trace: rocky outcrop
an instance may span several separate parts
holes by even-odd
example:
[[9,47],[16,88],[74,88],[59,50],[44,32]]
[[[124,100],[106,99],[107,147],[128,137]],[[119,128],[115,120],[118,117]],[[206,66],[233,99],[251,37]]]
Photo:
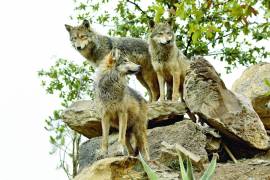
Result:
[[[200,157],[203,162],[207,162],[208,158],[207,153],[205,149],[206,143],[206,137],[198,125],[194,123],[190,120],[183,120],[185,121],[178,122],[173,125],[171,125],[164,127],[160,127],[148,130],[148,141],[151,159],[159,159],[161,155],[163,147],[161,142],[165,142],[169,144],[178,144],[182,146],[194,154]],[[79,159],[80,169],[85,167],[88,165],[93,163],[99,158],[95,150],[100,149],[101,137],[97,137],[89,140],[81,145]],[[116,150],[117,146],[116,142],[118,137],[117,135],[111,135],[109,138],[109,154],[113,154]],[[172,157],[167,157],[178,161],[177,155]]]
[[[101,180],[122,179],[131,179],[130,176],[134,179],[147,179],[147,175],[143,172],[142,167],[140,162],[137,158],[133,157],[129,157],[123,156],[121,157],[115,157],[103,159],[94,163],[94,164],[83,169],[74,179],[75,180]],[[135,169],[140,169],[139,171]]]
[[236,92],[237,93],[242,94],[249,98],[249,99],[252,103],[254,109],[258,114],[262,121],[264,125],[267,129],[270,129],[270,106],[267,105],[270,104],[270,96],[266,96],[265,94],[270,91],[270,89],[264,82],[265,79],[268,79],[270,82],[270,63],[263,62],[265,63],[260,63],[252,66],[246,69],[243,73],[240,78],[235,81],[232,87],[232,91]]
[[198,114],[208,124],[218,130],[224,135],[238,141],[244,142],[250,146],[259,149],[266,149],[269,147],[268,143],[269,139],[265,129],[259,117],[247,100],[242,97],[237,96],[225,87],[225,85],[213,67],[208,61],[201,57],[195,57],[193,60],[187,73],[184,85],[184,99],[188,108],[194,113]]
[[[140,162],[137,158],[123,156],[125,157],[116,157],[103,159],[96,162],[92,165],[85,167],[73,180],[112,180],[110,179],[121,180],[125,179],[128,180],[144,180],[148,179],[146,174],[144,171]],[[249,159],[240,161],[236,164],[230,163],[217,163],[215,171],[211,179],[225,180],[246,179],[269,179],[270,177],[269,171],[270,167],[270,161],[262,159]],[[173,170],[155,161],[146,162],[157,175],[160,180],[176,180],[180,179],[180,170]],[[200,178],[204,172],[202,171],[199,172],[195,171],[194,175],[196,179]],[[205,165],[204,168],[205,170],[208,165]]]
[[[102,132],[100,118],[96,110],[96,106],[94,102],[89,100],[82,100],[73,103],[70,107],[65,110],[62,115],[63,121],[72,129],[76,131],[89,138],[97,137],[102,135]],[[184,103],[168,101],[163,102],[154,102],[148,104],[148,120],[149,127],[153,128],[154,127],[172,124],[181,119],[179,118],[186,113],[186,107]]]

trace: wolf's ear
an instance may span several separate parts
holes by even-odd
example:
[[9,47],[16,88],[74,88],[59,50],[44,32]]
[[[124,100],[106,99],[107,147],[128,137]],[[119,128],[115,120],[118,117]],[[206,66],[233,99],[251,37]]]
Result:
[[153,19],[150,19],[148,23],[148,24],[151,29],[155,27],[155,21],[154,23]]
[[107,55],[106,59],[106,63],[107,67],[112,67],[114,63],[114,58],[112,52],[111,52]]
[[65,27],[68,32],[70,32],[72,28],[72,26],[65,24]]
[[88,29],[90,26],[89,21],[85,19],[84,18],[82,25],[86,28]]

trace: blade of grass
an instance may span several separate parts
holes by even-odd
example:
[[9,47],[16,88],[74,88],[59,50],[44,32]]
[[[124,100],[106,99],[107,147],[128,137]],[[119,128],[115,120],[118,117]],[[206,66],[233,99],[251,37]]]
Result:
[[151,168],[144,160],[140,153],[139,154],[139,158],[142,164],[144,169],[147,174],[149,179],[152,180],[158,180],[158,176],[155,172],[155,171],[151,169]]

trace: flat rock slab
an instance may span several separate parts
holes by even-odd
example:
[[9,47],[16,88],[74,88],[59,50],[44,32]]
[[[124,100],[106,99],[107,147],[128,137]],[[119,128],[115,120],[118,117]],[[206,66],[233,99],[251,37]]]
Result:
[[[178,122],[173,125],[151,129],[148,130],[148,141],[151,159],[155,159],[159,162],[163,147],[161,142],[165,142],[171,144],[178,144],[182,146],[191,152],[195,154],[201,158],[203,162],[208,162],[208,157],[205,148],[207,142],[206,137],[198,125],[194,123],[190,120],[183,120],[185,121]],[[95,151],[100,148],[101,141],[101,137],[97,137],[87,141],[80,146],[80,152],[79,161],[80,169],[85,167],[90,164],[94,163],[97,160],[98,156]],[[113,154],[117,148],[117,140],[118,136],[117,135],[109,135],[109,154]],[[174,159],[178,161],[178,159],[173,156],[167,156],[167,158],[163,158],[162,162],[166,161],[166,159]]]
[[198,114],[201,117],[210,125],[221,132],[224,135],[228,137],[244,143],[252,147],[259,149],[267,149],[269,146],[268,142],[269,138],[264,127],[262,122],[257,114],[248,100],[241,96],[237,96],[225,87],[225,85],[212,65],[202,57],[195,57],[192,62],[186,76],[184,84],[184,99],[188,108],[194,113]]
[[[101,119],[97,113],[96,106],[94,102],[89,100],[82,100],[73,103],[70,107],[65,110],[62,115],[63,121],[72,129],[76,131],[89,138],[97,137],[102,135],[101,123]],[[148,104],[148,115],[149,125],[151,128],[162,125],[167,124],[171,124],[175,122],[180,120],[180,116],[184,115],[186,111],[186,107],[185,104],[180,102],[165,101],[163,102],[154,102]]]
[[270,82],[270,63],[263,62],[252,66],[246,69],[243,73],[240,78],[235,81],[232,87],[232,91],[236,92],[237,93],[242,94],[247,97],[248,97],[252,104],[254,109],[258,114],[262,121],[264,125],[267,129],[270,129],[270,106],[267,105],[270,104],[270,96],[266,96],[265,94],[270,91],[270,87],[267,86],[264,82],[265,79],[268,79]]

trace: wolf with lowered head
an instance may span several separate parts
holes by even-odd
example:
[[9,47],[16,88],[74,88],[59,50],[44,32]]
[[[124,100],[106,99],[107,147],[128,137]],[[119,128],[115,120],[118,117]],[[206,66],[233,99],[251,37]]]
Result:
[[150,102],[151,101],[156,101],[159,97],[159,89],[157,77],[152,65],[150,55],[148,49],[148,43],[142,39],[134,38],[122,37],[120,38],[104,36],[99,34],[92,29],[88,20],[84,20],[82,24],[74,27],[69,25],[64,25],[69,33],[71,42],[74,48],[83,56],[93,64],[98,67],[107,54],[113,49],[111,48],[116,48],[124,52],[127,56],[130,61],[137,64],[141,66],[141,71],[136,74],[137,79],[139,80],[141,84],[145,87],[148,92]]
[[[149,156],[147,138],[147,104],[143,97],[141,96],[134,90],[127,85],[128,81],[126,75],[138,73],[141,66],[129,61],[125,55],[121,54],[119,50],[113,49],[104,59],[100,64],[98,70],[95,84],[96,88],[96,100],[102,119],[102,140],[101,151],[102,155],[106,156],[108,152],[108,138],[110,126],[118,129],[119,131],[117,155],[123,155],[127,152],[132,155],[137,155],[139,150],[145,158],[149,160]],[[135,148],[133,149],[130,141],[133,136],[135,139]]]
[[180,98],[182,101],[183,85],[185,76],[187,69],[189,66],[189,62],[185,55],[180,51],[176,45],[175,36],[172,28],[169,22],[154,24],[154,22],[150,22],[150,27],[151,31],[149,37],[149,49],[151,57],[152,64],[157,74],[160,90],[160,99],[161,101],[165,100],[165,83],[169,91],[172,86],[172,101],[176,101]]

